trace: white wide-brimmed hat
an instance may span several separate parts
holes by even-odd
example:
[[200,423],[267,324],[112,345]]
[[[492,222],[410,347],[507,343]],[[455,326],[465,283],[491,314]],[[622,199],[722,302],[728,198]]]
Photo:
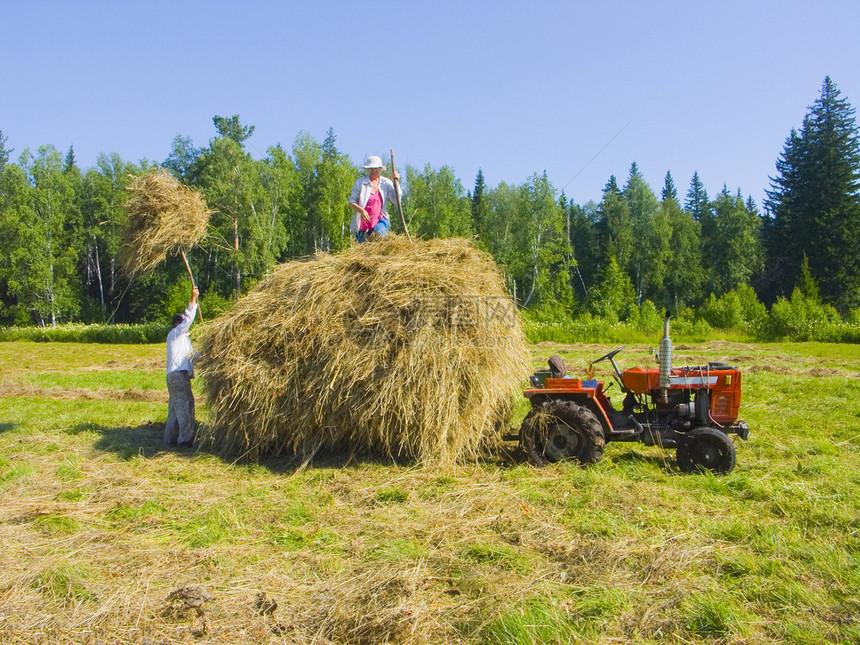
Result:
[[366,169],[379,168],[384,168],[384,165],[380,157],[373,155],[368,156],[363,167]]

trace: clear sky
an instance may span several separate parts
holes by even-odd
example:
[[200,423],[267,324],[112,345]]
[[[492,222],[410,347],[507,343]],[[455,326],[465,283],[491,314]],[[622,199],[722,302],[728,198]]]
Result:
[[52,144],[64,153],[72,144],[80,167],[93,167],[99,153],[117,152],[125,161],[164,160],[177,133],[204,147],[215,133],[211,117],[236,115],[256,129],[246,147],[257,159],[276,142],[288,147],[302,130],[321,142],[331,126],[339,148],[355,162],[394,148],[399,166],[451,166],[468,191],[481,167],[488,185],[519,184],[545,170],[552,184],[580,204],[596,199],[612,173],[623,184],[634,160],[658,197],[669,169],[682,201],[696,170],[712,197],[724,186],[754,198],[759,206],[786,138],[816,99],[827,74],[853,106],[860,106],[860,1],[749,0],[628,2],[447,0],[420,2],[237,1],[0,0],[0,127],[15,160],[23,149]]

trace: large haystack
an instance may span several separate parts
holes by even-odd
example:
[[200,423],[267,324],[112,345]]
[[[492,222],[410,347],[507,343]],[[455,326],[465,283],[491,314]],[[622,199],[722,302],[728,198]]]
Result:
[[179,253],[187,251],[205,235],[209,220],[210,213],[202,194],[180,183],[175,178],[163,171],[151,171],[135,178],[128,187],[130,197],[126,206],[129,220],[119,255],[119,261],[129,275],[153,269],[164,260],[169,253]]
[[492,259],[463,240],[410,241],[391,237],[311,260],[280,265],[272,276],[241,300],[233,310],[207,326],[201,345],[200,371],[204,375],[211,414],[206,438],[222,451],[258,457],[294,452],[308,457],[323,451],[412,457],[425,463],[446,463],[475,457],[510,411],[510,405],[529,369],[529,352],[514,308]]

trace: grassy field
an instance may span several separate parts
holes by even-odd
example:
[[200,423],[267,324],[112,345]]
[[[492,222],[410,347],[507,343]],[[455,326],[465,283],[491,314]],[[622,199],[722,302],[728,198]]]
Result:
[[[167,448],[160,442],[166,407],[162,345],[0,344],[0,643],[859,643],[860,632],[860,346],[804,344],[758,345],[723,342],[675,346],[675,365],[723,359],[744,369],[743,417],[752,428],[749,442],[737,441],[738,467],[727,476],[683,475],[676,466],[673,452],[631,444],[608,444],[603,461],[588,469],[565,463],[538,470],[521,462],[513,442],[509,454],[443,471],[369,461],[319,460],[302,470],[287,459],[258,464],[233,463],[201,451]],[[532,348],[536,367],[557,351],[575,373],[611,346],[545,344]],[[204,585],[212,597],[199,612],[172,594],[187,585]],[[654,362],[647,346],[633,346],[618,355],[621,368]],[[514,425],[527,409],[520,403]]]

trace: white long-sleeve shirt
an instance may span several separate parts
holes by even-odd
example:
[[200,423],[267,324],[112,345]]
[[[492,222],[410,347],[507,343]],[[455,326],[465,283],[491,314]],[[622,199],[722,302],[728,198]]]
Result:
[[193,348],[188,331],[196,315],[197,303],[190,304],[185,311],[183,321],[171,330],[167,337],[166,349],[167,355],[167,374],[180,370],[186,370],[193,375],[193,366],[191,358],[193,353]]
[[[379,191],[382,198],[382,203],[381,216],[388,220],[387,205],[390,200],[396,200],[399,193],[403,193],[399,183],[395,184],[390,178],[380,176],[379,187]],[[348,203],[357,203],[361,208],[365,207],[372,191],[372,187],[368,176],[362,176],[354,184]],[[361,221],[361,214],[356,211],[350,224],[350,230],[353,235],[358,231]]]

